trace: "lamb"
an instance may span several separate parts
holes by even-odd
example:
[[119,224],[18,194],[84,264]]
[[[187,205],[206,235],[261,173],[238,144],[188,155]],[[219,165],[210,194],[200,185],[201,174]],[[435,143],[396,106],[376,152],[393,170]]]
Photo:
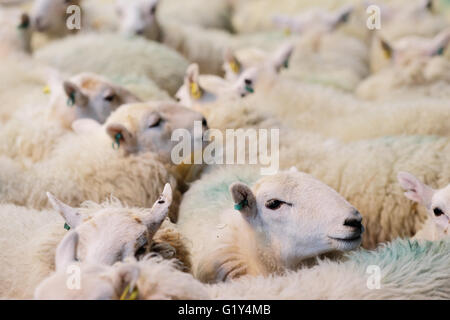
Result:
[[[290,170],[258,179],[251,189],[245,182],[237,182],[230,185],[231,197],[222,190],[228,186],[230,177],[226,176],[227,171],[206,175],[192,185],[181,204],[178,226],[183,236],[191,241],[192,269],[194,276],[204,282],[214,283],[247,275],[265,275],[282,272],[287,269],[295,269],[302,265],[307,265],[315,256],[328,254],[332,255],[357,248],[361,241],[362,226],[360,213],[331,188],[311,176],[294,170]],[[232,210],[233,203],[236,211]],[[313,193],[316,197],[310,198]]]
[[448,212],[448,204],[450,186],[437,190],[435,190],[429,186],[424,184],[417,178],[413,175],[407,172],[399,172],[397,177],[402,188],[406,190],[405,195],[407,198],[425,207],[428,213],[428,217],[423,227],[416,233],[415,238],[433,241],[439,240],[449,236],[449,230],[450,220]]
[[[144,90],[149,84],[149,80],[154,81],[158,87],[166,91],[171,95],[174,95],[183,82],[184,73],[188,65],[187,61],[176,52],[162,45],[139,38],[130,39],[111,34],[104,34],[100,36],[93,34],[82,34],[52,42],[34,53],[37,61],[47,64],[69,75],[85,72],[92,72],[100,74],[122,85],[131,84],[143,82]],[[139,94],[143,100],[155,99],[154,90],[150,88],[151,92],[145,95]],[[149,95],[153,92],[153,96]]]
[[129,91],[112,83],[105,78],[91,73],[82,73],[62,82],[58,82],[49,88],[52,97],[49,102],[49,107],[37,106],[18,111],[0,130],[0,134],[5,138],[0,143],[0,154],[20,160],[26,158],[33,162],[41,161],[51,153],[53,147],[61,137],[71,130],[73,122],[78,119],[88,118],[103,124],[111,113],[123,104],[136,102],[140,100]]
[[175,129],[182,128],[190,132],[193,145],[202,146],[202,133],[193,132],[197,122],[206,129],[207,124],[199,113],[172,103],[162,102],[123,105],[112,114],[104,125],[92,128],[81,134],[69,134],[62,138],[47,159],[25,169],[8,159],[0,158],[0,202],[39,208],[45,208],[48,204],[44,191],[50,192],[69,205],[77,206],[85,200],[100,201],[112,194],[128,205],[146,207],[155,201],[156,191],[162,187],[161,183],[169,182],[174,189],[174,203],[171,208],[170,218],[176,221],[178,203],[184,182],[183,178],[177,173],[175,165],[171,165],[171,150],[178,143],[171,140],[171,134]]
[[[61,272],[56,272],[40,284],[35,292],[34,298],[39,300],[60,299],[93,299],[150,300],[163,299],[182,300],[197,299],[244,300],[343,299],[444,299],[450,298],[449,283],[449,241],[433,242],[420,242],[408,240],[397,240],[374,251],[359,250],[347,255],[347,260],[339,263],[326,260],[319,261],[317,266],[280,275],[272,276],[244,277],[219,284],[203,284],[190,275],[179,271],[173,261],[150,256],[145,259],[138,261],[131,259],[108,267],[96,265],[78,264],[72,252],[64,253],[66,263],[80,265],[82,278],[80,289],[69,290],[65,284],[69,276]],[[373,274],[374,267],[380,268],[379,287]],[[370,281],[370,276],[376,281]]]
[[390,68],[385,68],[362,82],[358,87],[356,92],[358,96],[364,99],[370,99],[375,100],[399,98],[404,99],[414,99],[425,96],[441,98],[446,98],[446,87],[450,81],[448,75],[450,64],[449,60],[444,56],[446,48],[450,40],[450,29],[445,29],[432,38],[427,38],[412,36],[402,38],[390,44],[386,40],[381,40],[386,56],[390,58],[392,64]]
[[[169,259],[177,259],[177,269],[188,272],[190,264],[188,252],[181,237],[174,226],[166,218],[172,198],[172,193],[167,183],[162,194],[151,208],[133,208],[123,205],[119,200],[112,198],[100,204],[89,201],[83,203],[80,208],[73,208],[63,203],[50,194],[47,195],[55,210],[42,212],[9,205],[0,207],[0,213],[6,221],[14,218],[11,223],[2,227],[2,234],[10,237],[2,239],[2,267],[3,273],[0,277],[2,288],[0,295],[3,298],[31,298],[36,285],[51,273],[55,264],[55,250],[60,242],[60,248],[66,249],[75,237],[80,241],[75,253],[79,261],[86,263],[96,263],[104,265],[112,264],[121,259],[132,256],[138,258],[149,253],[156,254]],[[62,249],[56,249],[56,262],[57,270],[59,264],[58,253]],[[17,254],[20,247],[21,255]]]
[[[381,19],[382,27],[372,39],[370,58],[370,67],[373,73],[380,71],[389,63],[389,59],[384,52],[382,44],[378,39],[382,39],[389,42],[393,42],[399,39],[409,36],[433,37],[448,26],[448,20],[442,15],[434,13],[434,4],[432,0],[418,0],[413,3],[399,3],[392,5],[382,5],[377,3],[373,3],[381,8]],[[410,28],[411,24],[415,28]]]
[[2,21],[2,27],[0,31],[0,56],[3,60],[7,57],[15,56],[19,55],[22,58],[27,57],[31,52],[31,35],[30,20],[29,16],[16,9],[9,9],[3,8],[0,11],[0,21]]

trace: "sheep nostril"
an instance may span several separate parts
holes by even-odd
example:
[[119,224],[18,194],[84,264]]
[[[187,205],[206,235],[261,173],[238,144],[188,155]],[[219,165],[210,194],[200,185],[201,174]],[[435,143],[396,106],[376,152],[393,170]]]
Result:
[[355,219],[346,219],[344,222],[344,226],[352,227],[357,229],[362,230],[362,225],[361,220]]

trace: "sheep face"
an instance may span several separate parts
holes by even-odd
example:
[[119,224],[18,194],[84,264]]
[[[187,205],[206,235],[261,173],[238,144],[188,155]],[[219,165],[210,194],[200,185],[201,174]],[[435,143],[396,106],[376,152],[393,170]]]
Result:
[[[124,105],[111,115],[106,124],[106,129],[115,144],[128,153],[154,152],[164,161],[170,161],[172,149],[180,142],[172,140],[172,133],[178,129],[185,129],[190,133],[191,141],[191,146],[200,146],[204,147],[203,133],[207,128],[207,123],[202,114],[193,110],[171,103],[159,103],[153,104],[148,103],[144,104],[138,104]],[[196,126],[202,126],[202,130],[194,130]]]
[[57,35],[64,34],[67,29],[66,24],[66,17],[67,19],[66,11],[69,6],[74,5],[79,5],[82,0],[35,0],[33,6],[31,15],[33,28],[38,31],[53,35]]
[[450,185],[439,190],[435,190],[429,186],[423,183],[413,175],[407,172],[400,172],[398,175],[398,180],[402,188],[406,190],[405,195],[408,199],[412,200],[424,206],[427,210],[429,217],[433,221],[437,231],[438,237],[448,237],[450,234]]
[[314,8],[303,13],[293,18],[281,15],[274,16],[273,21],[275,25],[289,32],[298,33],[302,34],[307,33],[322,34],[332,32],[343,23],[347,22],[353,9],[352,6],[346,6],[335,12],[329,12],[325,10],[317,8]]
[[362,218],[358,211],[333,189],[309,175],[295,171],[290,171],[271,176],[265,177],[256,183],[252,190],[242,183],[235,183],[230,188],[236,207],[241,213],[243,218],[250,224],[260,240],[259,242],[270,248],[272,252],[278,253],[281,263],[287,267],[294,268],[304,259],[328,252],[335,251],[345,251],[354,249],[360,245],[363,229],[361,223]]
[[143,36],[152,40],[157,40],[159,33],[159,29],[157,24],[156,11],[159,0],[136,0],[132,1],[128,0],[119,0],[116,5],[116,9],[119,19],[119,29],[122,34],[129,36]]
[[88,73],[83,73],[68,80],[63,82],[63,86],[68,106],[72,108],[65,107],[61,117],[62,122],[68,126],[75,120],[83,118],[88,118],[96,121],[100,123],[104,123],[111,113],[123,104],[135,102],[140,100],[127,90],[119,86],[113,84],[104,78],[94,74]]
[[[110,265],[125,258],[144,254],[149,250],[153,237],[167,216],[169,208],[172,202],[172,189],[167,183],[162,194],[151,209],[135,209],[123,207],[120,203],[101,205],[90,203],[87,208],[73,208],[65,204],[48,193],[48,198],[54,209],[60,213],[71,230],[62,240],[61,247],[67,242],[73,246],[73,234],[76,233],[77,244],[75,248],[75,257],[80,261],[88,263],[97,263]],[[60,260],[56,259],[57,269],[65,268],[66,264],[66,255],[61,253]],[[72,250],[61,249],[64,254]]]
[[380,38],[380,45],[386,57],[394,64],[400,66],[405,66],[415,62],[425,62],[435,57],[443,56],[447,46],[450,41],[450,30],[448,29],[443,31],[431,39],[420,37],[411,36],[400,39],[392,44],[390,44],[386,41]]
[[[59,245],[56,251],[56,272],[52,275],[40,283],[36,288],[34,298],[40,300],[105,300],[118,299],[129,284],[132,291],[140,273],[140,269],[132,264],[128,264],[115,266],[108,266],[97,263],[81,263],[77,261],[77,248],[79,244],[79,237],[77,232],[73,231],[67,235]],[[79,283],[72,284],[69,282],[71,274],[68,270],[75,270],[79,271]],[[66,269],[69,267],[73,269]]]

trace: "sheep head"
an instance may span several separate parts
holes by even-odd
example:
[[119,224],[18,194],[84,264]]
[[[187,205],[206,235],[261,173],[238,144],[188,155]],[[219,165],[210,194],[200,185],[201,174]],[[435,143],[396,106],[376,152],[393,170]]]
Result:
[[157,21],[156,13],[159,0],[118,0],[116,4],[116,11],[119,18],[119,31],[123,34],[129,36],[142,36],[152,40],[158,40],[159,36],[159,27]]
[[81,0],[68,0],[64,1],[60,0],[35,0],[33,6],[31,14],[31,18],[32,24],[33,29],[40,32],[44,32],[50,35],[58,35],[65,34],[67,30],[66,22],[67,16],[66,12],[68,7],[72,5],[80,5]]
[[56,270],[66,267],[68,262],[77,260],[84,262],[110,265],[125,258],[142,255],[149,251],[153,237],[167,216],[172,200],[172,189],[167,183],[162,194],[151,209],[136,209],[124,207],[116,199],[105,205],[100,205],[88,202],[87,207],[77,208],[71,207],[59,200],[51,194],[47,193],[49,200],[53,207],[64,219],[70,231],[63,239],[60,245],[61,253],[56,256]]
[[138,98],[126,89],[112,83],[105,78],[92,73],[82,73],[63,82],[62,86],[63,88],[62,97],[57,95],[55,97],[58,108],[58,113],[61,121],[66,127],[70,127],[73,122],[78,119],[91,119],[101,124],[103,124],[112,112],[123,104],[141,101]]
[[443,56],[450,41],[450,29],[446,29],[441,32],[432,38],[428,38],[413,36],[404,37],[392,43],[390,43],[384,39],[379,38],[380,46],[385,55],[394,65],[403,66],[416,62],[420,62],[427,61],[435,57]]
[[406,192],[404,193],[407,198],[424,206],[427,210],[429,217],[433,221],[438,233],[444,237],[450,236],[450,185],[441,189],[436,190],[423,183],[415,176],[407,172],[399,172],[397,177],[401,186]]
[[[189,132],[191,145],[204,147],[205,143],[203,139],[203,134],[207,127],[206,119],[200,113],[171,102],[150,102],[148,103],[141,103],[124,105],[112,114],[105,124],[107,134],[109,135],[116,147],[123,150],[127,153],[137,153],[152,152],[156,154],[164,161],[170,162],[172,150],[179,142],[172,139],[172,135],[176,129],[183,129]],[[201,127],[203,130],[195,130],[196,127]]]
[[269,248],[279,259],[278,263],[285,267],[293,268],[299,264],[302,260],[332,251],[345,251],[357,248],[360,244],[363,230],[360,213],[333,189],[309,175],[295,170],[291,170],[262,178],[251,188],[240,182],[232,184],[230,189],[235,205],[235,209],[239,211],[242,217],[255,233],[260,244]]

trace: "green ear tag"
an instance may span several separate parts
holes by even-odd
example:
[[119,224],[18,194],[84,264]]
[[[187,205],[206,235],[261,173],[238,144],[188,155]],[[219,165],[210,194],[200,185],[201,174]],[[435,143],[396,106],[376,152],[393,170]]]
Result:
[[119,148],[120,146],[120,141],[122,138],[123,137],[121,133],[117,133],[115,136],[115,142],[113,142],[112,146],[115,150]]
[[289,66],[289,60],[285,60],[284,65],[284,66],[287,70]]
[[17,26],[17,28],[23,30],[21,29],[26,29],[28,28],[30,23],[29,24],[29,20],[26,20],[24,21],[20,24]]
[[72,228],[66,223],[64,225],[64,229],[69,230]]
[[438,55],[443,55],[445,49],[446,48],[443,47],[439,48],[439,50],[435,53]]
[[251,87],[247,85],[246,87],[245,85],[245,90],[250,93],[254,93],[254,89]]
[[75,92],[71,92],[69,95],[67,102],[67,104],[70,108],[71,107],[75,104]]
[[248,205],[248,201],[246,199],[244,200],[239,203],[234,205],[234,209],[240,211],[244,206]]

